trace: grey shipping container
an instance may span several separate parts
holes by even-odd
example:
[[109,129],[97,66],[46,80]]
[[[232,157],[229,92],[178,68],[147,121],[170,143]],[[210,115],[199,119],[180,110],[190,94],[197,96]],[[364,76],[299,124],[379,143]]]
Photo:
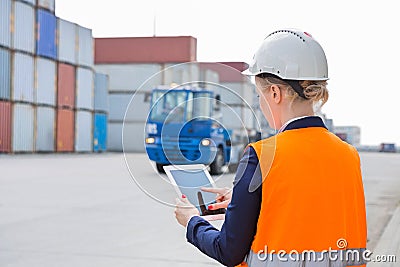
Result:
[[11,91],[10,86],[11,74],[10,76],[11,62],[11,56],[10,51],[6,49],[0,48],[0,99],[4,99],[9,100]]
[[0,31],[0,45],[3,46],[10,47],[11,45],[11,28],[10,24],[11,20],[11,10],[12,4],[11,0],[1,0],[0,3],[0,26],[1,24]]
[[[108,151],[123,152],[121,151],[130,152],[145,152],[144,141],[144,132],[145,124],[144,122],[138,123],[127,123],[123,124],[122,122],[118,122],[114,123],[108,123]],[[124,133],[124,141],[122,141],[122,133]]]
[[55,0],[37,0],[37,5],[42,8],[46,9],[53,12],[51,13],[54,13],[55,9]]
[[195,86],[196,86],[199,79],[200,73],[198,63],[184,63],[180,64],[166,64],[166,67],[162,76],[163,78],[162,84],[165,85],[169,85],[173,83],[180,85],[186,83],[190,83],[194,82],[196,84],[191,84]]
[[75,151],[80,152],[87,152],[92,151],[93,140],[92,135],[93,116],[91,112],[83,111],[78,111],[76,112],[75,137]]
[[13,145],[12,148],[14,152],[33,152],[34,138],[34,109],[32,105],[24,104],[14,104],[13,109],[13,122],[12,141]]
[[93,67],[94,65],[94,40],[92,34],[92,30],[83,27],[78,25],[77,27],[78,29],[78,65]]
[[[109,76],[109,92],[115,91],[113,92],[123,91],[132,92],[140,89],[146,91],[150,91],[156,87],[162,84],[162,73],[160,73],[163,65],[157,64],[107,64],[105,65],[96,65],[95,67],[96,71],[110,75]],[[139,87],[143,84],[142,88]],[[156,75],[153,77],[151,76]]]
[[77,86],[76,91],[77,89],[76,100],[76,107],[79,108],[92,110],[93,108],[93,92],[94,82],[93,71],[85,68],[77,68],[77,83],[76,81]]
[[131,94],[109,94],[109,101],[110,105],[109,110],[109,121],[123,121],[126,112],[125,122],[145,122],[149,113],[150,103],[150,95],[146,95],[145,93],[136,93],[135,95]]
[[94,109],[97,111],[108,111],[108,83],[109,85],[108,75],[100,73],[95,73],[94,86]]
[[14,2],[14,25],[13,30],[14,28],[13,41],[13,48],[19,50],[27,52],[34,53],[35,43],[35,38],[34,34],[35,22],[34,8],[32,6],[19,2]]
[[55,61],[37,57],[36,60],[36,74],[35,72],[36,81],[35,85],[36,91],[36,104],[45,104],[55,106],[56,102],[56,65]]
[[34,62],[33,57],[28,55],[16,52],[14,54],[13,73],[12,77],[13,77],[12,95],[12,99],[16,101],[21,101],[30,102],[30,103],[34,101]]
[[55,143],[55,109],[51,107],[46,107],[38,106],[36,110],[36,131],[35,150],[37,151],[50,152],[54,151]]
[[76,43],[77,39],[77,27],[74,23],[58,18],[58,58],[60,61],[75,64],[77,60],[77,51],[76,47],[77,47]]

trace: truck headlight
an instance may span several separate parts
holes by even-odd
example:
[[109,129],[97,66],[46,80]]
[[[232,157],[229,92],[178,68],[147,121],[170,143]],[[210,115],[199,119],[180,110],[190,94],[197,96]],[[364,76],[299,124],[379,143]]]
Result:
[[211,141],[208,139],[202,139],[201,141],[201,145],[206,146],[210,146],[211,145]]
[[145,139],[146,144],[154,144],[155,142],[155,138],[151,137],[149,137]]

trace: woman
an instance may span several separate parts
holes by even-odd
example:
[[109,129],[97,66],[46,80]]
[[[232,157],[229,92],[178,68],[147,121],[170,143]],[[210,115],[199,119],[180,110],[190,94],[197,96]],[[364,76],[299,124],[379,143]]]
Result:
[[184,195],[178,200],[175,212],[178,222],[187,228],[187,239],[204,253],[227,266],[360,266],[365,263],[363,257],[366,246],[366,227],[365,204],[359,156],[355,148],[342,141],[327,130],[321,118],[314,115],[314,107],[323,105],[328,99],[327,81],[328,77],[327,61],[322,47],[310,34],[297,30],[279,30],[268,35],[254,56],[254,61],[247,70],[247,74],[254,75],[261,109],[269,124],[280,131],[275,136],[249,145],[241,161],[236,175],[232,194],[223,195],[228,191],[222,189],[218,189],[220,203],[209,209],[227,207],[224,223],[220,231],[198,216],[198,210],[188,202]]

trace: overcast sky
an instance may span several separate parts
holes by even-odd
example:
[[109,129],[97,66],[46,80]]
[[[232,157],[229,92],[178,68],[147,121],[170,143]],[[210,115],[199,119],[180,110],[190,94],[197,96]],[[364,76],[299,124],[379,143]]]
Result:
[[56,15],[92,29],[95,37],[142,36],[152,36],[154,32],[154,14],[156,14],[156,35],[163,36],[190,35],[196,37],[198,46],[197,61],[242,61],[249,62],[255,51],[267,34],[277,29],[286,27],[299,28],[312,34],[324,48],[328,59],[330,99],[322,110],[333,120],[335,125],[357,125],[361,127],[361,144],[378,144],[382,142],[395,142],[400,145],[400,120],[398,116],[400,107],[400,46],[399,29],[394,25],[400,25],[400,20],[396,1],[383,0],[379,1],[316,1],[307,0],[273,1],[259,1],[207,0],[196,1],[160,0],[56,0]]

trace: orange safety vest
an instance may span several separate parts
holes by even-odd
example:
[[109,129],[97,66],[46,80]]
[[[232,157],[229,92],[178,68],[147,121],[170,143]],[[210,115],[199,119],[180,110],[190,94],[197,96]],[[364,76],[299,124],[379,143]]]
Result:
[[[259,159],[263,181],[262,186],[262,199],[256,234],[252,243],[251,250],[245,261],[240,266],[260,267],[271,266],[365,266],[362,257],[362,253],[366,248],[366,224],[365,203],[359,155],[355,148],[344,142],[324,128],[320,127],[312,127],[284,131],[273,137],[250,144],[254,149]],[[321,257],[318,265],[306,262],[316,260],[308,257]],[[305,265],[299,265],[291,263],[295,258]],[[349,255],[358,252],[361,260]],[[315,251],[315,256],[310,252],[307,256],[306,251]],[[329,250],[334,252],[328,254]]]

